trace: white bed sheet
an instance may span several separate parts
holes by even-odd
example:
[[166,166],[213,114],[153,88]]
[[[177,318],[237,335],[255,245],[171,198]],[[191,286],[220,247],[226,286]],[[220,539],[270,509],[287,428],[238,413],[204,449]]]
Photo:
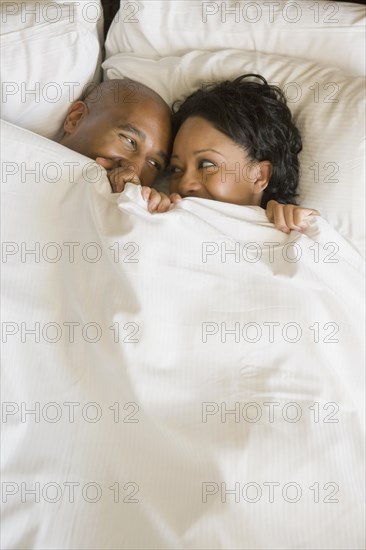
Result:
[[[138,187],[129,185],[122,195],[112,195],[106,175],[86,158],[40,136],[5,123],[8,138],[3,147],[3,242],[3,375],[3,455],[2,459],[3,517],[2,544],[3,548],[72,549],[181,549],[265,549],[363,549],[364,432],[362,342],[364,325],[362,259],[324,220],[313,218],[307,235],[280,233],[268,222],[262,209],[188,198],[165,214],[149,215]],[[24,167],[35,166],[40,180],[24,177]],[[233,332],[224,337],[223,329],[232,329],[239,323],[239,342]],[[271,341],[268,323],[278,323]],[[39,418],[26,410],[39,407]],[[239,246],[239,261],[230,251]],[[301,261],[290,261],[300,251]],[[263,257],[254,261],[259,249]]]

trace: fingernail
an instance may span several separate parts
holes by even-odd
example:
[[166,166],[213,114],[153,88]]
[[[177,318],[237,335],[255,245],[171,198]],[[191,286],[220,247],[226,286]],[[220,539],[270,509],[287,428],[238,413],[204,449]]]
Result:
[[148,192],[149,190],[143,187],[142,190],[142,196],[145,201],[148,201]]

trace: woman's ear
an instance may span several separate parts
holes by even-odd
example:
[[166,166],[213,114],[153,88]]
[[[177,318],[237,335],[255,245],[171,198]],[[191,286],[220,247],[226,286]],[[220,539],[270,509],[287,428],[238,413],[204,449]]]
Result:
[[273,171],[272,163],[269,161],[261,161],[256,163],[255,167],[256,173],[253,190],[255,194],[263,192],[266,187],[267,187]]
[[72,134],[78,127],[81,122],[89,112],[86,104],[82,101],[78,101],[73,103],[70,108],[66,117],[64,124],[64,130],[65,134]]

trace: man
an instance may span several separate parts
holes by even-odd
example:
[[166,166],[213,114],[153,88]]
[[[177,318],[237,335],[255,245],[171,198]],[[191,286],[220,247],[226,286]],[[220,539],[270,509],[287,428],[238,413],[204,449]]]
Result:
[[142,185],[142,195],[148,202],[148,210],[163,212],[169,208],[170,200],[166,195],[151,188],[157,176],[165,170],[169,159],[172,139],[171,112],[168,106],[161,97],[148,87],[128,79],[105,81],[100,84],[82,100],[75,102],[70,108],[63,126],[64,134],[60,140],[61,144],[88,157],[93,159],[106,169],[113,192],[122,192],[126,181]]

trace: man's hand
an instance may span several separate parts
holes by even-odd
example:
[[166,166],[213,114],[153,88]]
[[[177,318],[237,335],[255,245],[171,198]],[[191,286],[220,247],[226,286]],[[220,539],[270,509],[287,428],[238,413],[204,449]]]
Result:
[[112,193],[120,193],[124,190],[126,183],[130,182],[137,185],[142,185],[139,178],[131,167],[124,168],[120,167],[109,171],[107,173],[112,189]]
[[[95,161],[107,170],[107,175],[110,182],[113,193],[120,193],[124,190],[126,183],[130,182],[141,186],[141,182],[135,171],[133,165],[121,166],[116,166],[116,162],[110,159],[99,157]],[[143,186],[142,189],[142,196],[148,204],[148,211],[152,213],[157,212],[161,213],[167,211],[171,205],[171,201],[167,195],[149,187]]]
[[283,232],[288,233],[292,230],[303,231],[309,227],[305,217],[312,215],[321,215],[317,210],[308,208],[302,208],[295,205],[287,204],[281,204],[274,200],[271,200],[267,203],[266,214],[270,222],[274,223],[275,227]]
[[126,183],[129,182],[139,185],[141,184],[140,180],[136,173],[133,164],[122,166],[116,165],[116,161],[99,157],[96,160],[97,163],[106,169],[108,178],[110,182],[113,193],[121,193],[124,189]]

